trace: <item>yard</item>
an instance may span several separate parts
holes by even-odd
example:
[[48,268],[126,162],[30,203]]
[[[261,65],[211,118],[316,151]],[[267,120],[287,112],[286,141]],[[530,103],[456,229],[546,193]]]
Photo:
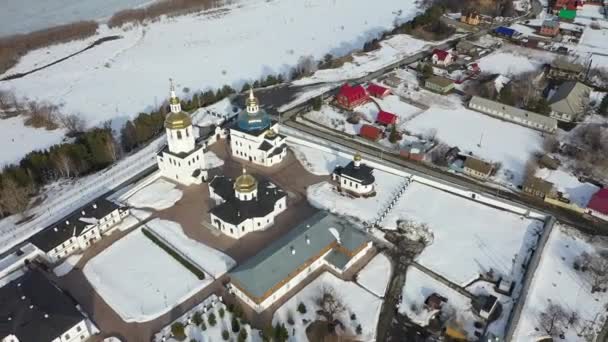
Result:
[[380,298],[384,297],[386,291],[392,274],[392,265],[390,259],[384,254],[380,253],[373,258],[357,275],[357,283],[370,291]]
[[182,191],[177,188],[175,183],[160,178],[143,188],[128,198],[126,199],[126,203],[131,206],[138,208],[145,208],[157,210],[162,210],[173,206],[176,202],[180,200],[182,196]]

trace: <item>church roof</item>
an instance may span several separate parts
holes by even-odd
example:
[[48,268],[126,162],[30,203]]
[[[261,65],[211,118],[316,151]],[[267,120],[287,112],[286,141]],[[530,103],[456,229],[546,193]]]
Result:
[[236,191],[243,192],[251,192],[256,189],[256,188],[258,184],[257,180],[251,175],[247,174],[245,170],[243,170],[243,174],[236,178],[235,182],[234,183],[234,188]]
[[171,112],[166,116],[164,124],[165,128],[172,129],[183,129],[187,127],[192,125],[191,117],[188,113],[181,111],[176,113]]
[[346,176],[360,182],[360,184],[365,185],[374,184],[375,178],[373,175],[373,168],[370,167],[363,163],[361,163],[357,168],[352,160],[347,166],[343,167],[337,167],[334,172],[341,176]]

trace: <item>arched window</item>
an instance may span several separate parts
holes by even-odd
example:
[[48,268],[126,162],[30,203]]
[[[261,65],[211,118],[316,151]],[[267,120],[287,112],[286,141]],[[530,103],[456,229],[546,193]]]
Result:
[[177,131],[177,138],[181,140],[182,138],[182,136],[181,131]]

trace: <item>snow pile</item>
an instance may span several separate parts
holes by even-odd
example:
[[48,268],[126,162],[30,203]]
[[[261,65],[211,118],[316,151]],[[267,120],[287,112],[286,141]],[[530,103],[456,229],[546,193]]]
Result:
[[399,306],[399,312],[406,315],[415,323],[424,326],[428,325],[429,321],[437,314],[438,310],[431,310],[425,306],[424,302],[431,294],[435,293],[447,299],[441,307],[442,315],[447,318],[448,317],[459,323],[460,327],[466,331],[471,338],[475,330],[473,325],[475,321],[480,319],[472,312],[472,306],[471,299],[465,296],[433,278],[415,267],[410,266],[407,271],[405,283],[402,292],[402,300]]
[[514,341],[535,341],[541,336],[546,336],[547,332],[542,328],[548,324],[542,324],[544,314],[549,313],[548,306],[555,303],[567,317],[571,317],[574,311],[578,317],[577,322],[568,325],[568,318],[557,320],[554,338],[561,331],[564,335],[563,341],[571,342],[585,340],[584,336],[579,336],[580,331],[594,337],[602,327],[607,317],[605,308],[608,303],[608,294],[600,292],[591,293],[590,269],[584,272],[574,269],[574,262],[585,252],[593,256],[601,251],[605,251],[608,246],[605,242],[589,237],[570,227],[556,225],[550,235],[526,297],[524,306],[512,339]]
[[375,219],[380,210],[384,209],[388,203],[393,197],[393,193],[406,178],[378,170],[374,170],[376,195],[368,198],[352,198],[351,196],[337,192],[335,184],[327,182],[318,183],[307,188],[307,200],[314,206],[320,209],[324,209],[339,215],[354,218],[360,221],[366,222]]
[[[346,334],[356,335],[356,327],[360,324],[362,328],[362,334],[357,338],[366,341],[371,341],[375,340],[377,323],[383,301],[354,283],[343,281],[330,273],[325,272],[284,303],[273,315],[273,325],[279,322],[284,323],[290,335],[290,341],[307,341],[306,326],[316,320],[320,319],[316,314],[318,307],[316,300],[322,293],[322,289],[330,288],[341,302],[346,306],[346,310],[337,317],[345,326]],[[298,313],[297,308],[300,303],[304,304],[307,309],[305,314]],[[288,324],[288,318],[291,314],[294,320],[294,326]],[[303,324],[302,319],[307,319],[309,324]],[[351,320],[351,314],[355,314],[356,320]],[[295,328],[295,336],[291,333]]]
[[317,175],[330,175],[338,165],[345,165],[349,162],[346,158],[339,156],[337,152],[333,154],[319,150],[318,149],[294,143],[288,140],[288,144],[291,148],[295,156],[308,172]]
[[62,142],[66,131],[62,129],[51,130],[47,130],[43,128],[35,128],[24,125],[24,119],[21,115],[5,119],[0,119],[0,135],[3,147],[0,150],[0,167],[6,166],[12,163],[17,163],[29,152],[35,150],[42,150],[54,145]]
[[182,198],[182,191],[176,188],[176,184],[160,178],[144,188],[138,191],[127,199],[127,203],[131,206],[138,208],[149,208],[157,210],[163,210],[171,207]]
[[223,165],[224,161],[217,156],[214,152],[208,151],[204,154],[205,165],[205,169],[210,169],[219,167]]
[[141,229],[137,229],[113,244],[88,262],[84,268],[84,274],[96,291],[111,308],[126,322],[144,322],[152,320],[169,311],[176,306],[211,283],[212,279],[209,275],[203,280],[199,279],[192,273],[142,233]]
[[73,254],[69,256],[62,262],[62,263],[54,268],[53,271],[56,276],[61,277],[69,273],[75,266],[80,260],[82,258],[82,254]]
[[598,191],[599,187],[590,183],[582,183],[574,176],[561,169],[555,170],[543,169],[539,169],[536,174],[536,176],[553,183],[558,191],[561,191],[568,196],[571,201],[580,207],[585,208],[593,194]]
[[194,263],[215,278],[217,278],[224,274],[236,264],[234,260],[225,254],[217,250],[207,246],[197,241],[190,239],[184,232],[180,224],[166,220],[154,219],[145,225],[165,242],[187,257],[189,261]]
[[537,220],[528,219],[507,211],[496,209],[413,181],[381,225],[387,228],[395,227],[397,220],[410,220],[416,223],[425,223],[433,233],[434,238],[432,243],[424,249],[417,259],[419,263],[442,275],[458,285],[464,285],[476,278],[480,274],[493,270],[495,274],[501,274],[515,280],[519,279],[522,275],[521,265],[527,257],[528,250],[536,245],[536,233],[542,231],[543,223]]
[[385,294],[392,274],[392,267],[390,259],[386,255],[381,253],[375,256],[357,275],[357,283],[382,298]]

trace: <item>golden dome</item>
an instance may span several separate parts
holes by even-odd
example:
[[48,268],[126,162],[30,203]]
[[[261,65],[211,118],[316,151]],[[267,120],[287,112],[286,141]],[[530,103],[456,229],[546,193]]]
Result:
[[243,174],[236,178],[234,185],[234,189],[239,192],[243,193],[244,192],[251,192],[257,189],[257,181],[252,175],[248,174],[247,174],[245,169],[243,169]]
[[256,106],[258,105],[258,101],[253,92],[253,88],[250,88],[250,91],[249,96],[246,101],[246,105],[247,107]]
[[266,133],[265,136],[268,138],[274,138],[277,134],[273,129],[269,129]]
[[191,120],[190,115],[182,111],[177,113],[170,113],[166,116],[164,126],[169,129],[184,129],[187,127],[193,125]]
[[354,159],[356,161],[361,161],[362,159],[362,157],[360,153],[358,151],[354,156],[353,160]]

